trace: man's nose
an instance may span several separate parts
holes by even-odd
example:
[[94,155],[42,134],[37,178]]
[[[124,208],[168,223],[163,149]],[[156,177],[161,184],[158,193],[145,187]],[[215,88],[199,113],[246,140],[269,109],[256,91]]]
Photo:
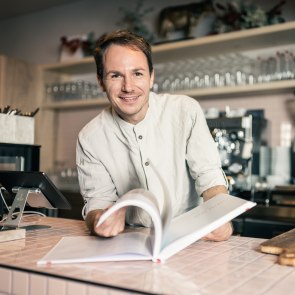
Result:
[[125,75],[127,76],[124,76],[122,84],[122,87],[123,91],[130,92],[133,90],[133,80],[131,76],[129,75]]

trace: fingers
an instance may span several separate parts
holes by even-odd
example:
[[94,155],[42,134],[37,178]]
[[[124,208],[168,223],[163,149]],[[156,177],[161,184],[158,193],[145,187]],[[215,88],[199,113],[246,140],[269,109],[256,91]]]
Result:
[[126,209],[123,208],[115,212],[99,226],[97,228],[96,225],[101,215],[98,215],[94,224],[94,230],[95,234],[96,234],[103,237],[112,237],[117,235],[123,231],[124,231],[125,227],[125,217]]
[[203,236],[202,240],[219,242],[220,241],[224,241],[229,239],[233,232],[233,228],[231,222],[227,223],[215,230],[210,233],[204,237]]
[[115,222],[112,223],[107,220],[104,223],[99,226],[94,228],[95,233],[100,236],[105,237],[112,237],[117,235],[123,231],[125,227],[124,224],[125,223],[119,222],[121,223]]

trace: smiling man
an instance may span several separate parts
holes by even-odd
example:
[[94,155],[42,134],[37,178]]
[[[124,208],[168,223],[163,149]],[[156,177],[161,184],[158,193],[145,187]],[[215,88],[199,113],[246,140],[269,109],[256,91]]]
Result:
[[[151,226],[150,219],[144,212],[134,207],[117,211],[99,227],[95,226],[101,215],[108,208],[121,196],[130,190],[137,188],[149,189],[156,197],[162,211],[164,205],[163,186],[168,188],[169,200],[175,217],[198,205],[202,200],[206,201],[219,193],[227,193],[227,184],[221,166],[218,152],[207,125],[202,111],[197,101],[184,95],[157,94],[150,91],[153,85],[154,73],[150,45],[141,37],[124,30],[114,32],[104,36],[98,41],[95,56],[98,82],[110,101],[110,106],[104,110],[83,128],[79,134],[77,145],[77,164],[81,193],[85,202],[84,210],[86,223],[92,233],[104,237],[115,236],[124,230],[126,223],[130,225]],[[217,241],[226,240],[232,233],[231,223],[227,223],[207,236],[206,239]]]
[[99,82],[102,88],[106,93],[112,105],[115,112],[124,120],[134,125],[143,120],[148,109],[149,103],[149,91],[153,84],[154,72],[150,72],[144,53],[138,50],[135,50],[126,46],[112,45],[105,53],[103,60],[104,68],[103,77],[99,77]]

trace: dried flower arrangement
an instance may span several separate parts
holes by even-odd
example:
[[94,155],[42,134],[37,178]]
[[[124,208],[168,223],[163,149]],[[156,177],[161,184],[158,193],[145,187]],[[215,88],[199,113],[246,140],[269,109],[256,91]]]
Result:
[[143,9],[143,0],[138,0],[135,9],[132,11],[124,7],[120,7],[119,10],[122,14],[122,19],[116,24],[122,28],[127,29],[134,33],[135,33],[142,36],[147,40],[152,43],[154,40],[154,34],[148,29],[143,20],[146,15],[154,10],[152,7]]
[[285,21],[282,15],[282,8],[286,1],[282,0],[268,11],[265,11],[260,7],[253,3],[253,1],[241,0],[232,0],[224,4],[219,3],[215,3],[216,20],[213,27],[213,33],[218,34],[228,32],[260,27],[273,24],[286,22]]

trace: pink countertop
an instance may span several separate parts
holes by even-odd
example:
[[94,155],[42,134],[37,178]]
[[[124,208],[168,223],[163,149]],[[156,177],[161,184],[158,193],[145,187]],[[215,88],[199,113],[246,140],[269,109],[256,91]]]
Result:
[[38,217],[37,221],[31,220],[32,224],[51,226],[47,228],[36,229],[27,231],[26,238],[21,240],[0,243],[0,267],[74,281],[94,285],[103,286],[122,293],[134,291],[139,293],[152,294],[228,294],[252,294],[295,294],[295,268],[277,264],[277,256],[263,254],[259,250],[259,245],[263,240],[259,239],[233,236],[226,242],[212,242],[198,241],[169,259],[164,264],[157,264],[149,261],[117,262],[108,262],[73,264],[69,264],[49,266],[37,266],[36,262],[48,252],[63,236],[88,235],[86,227],[83,221],[55,218],[48,218]]

